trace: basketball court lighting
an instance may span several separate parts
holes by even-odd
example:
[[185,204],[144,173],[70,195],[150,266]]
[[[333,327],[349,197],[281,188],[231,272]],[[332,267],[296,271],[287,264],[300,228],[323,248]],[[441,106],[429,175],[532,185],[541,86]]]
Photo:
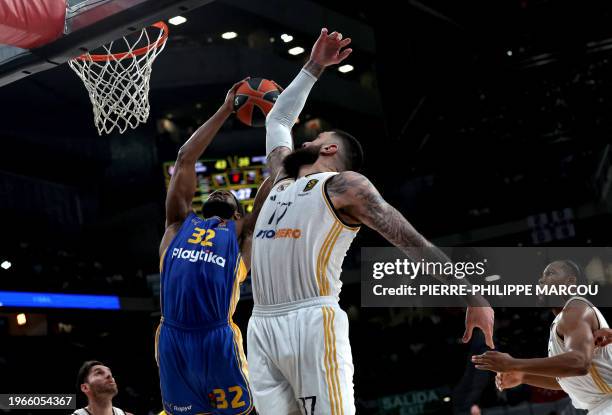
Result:
[[238,36],[236,32],[233,32],[229,31],[231,32],[226,32],[221,35],[222,38],[227,40],[235,38]]
[[346,64],[341,66],[337,69],[342,73],[346,73],[351,71],[355,68],[353,66],[349,64]]
[[512,50],[509,50],[506,52],[507,56],[512,56],[513,54]]
[[450,402],[451,400],[451,398],[447,396],[448,397],[444,397],[443,400],[445,402]]
[[26,324],[27,323],[27,319],[25,314],[21,313],[16,316],[17,324],[20,326],[22,326]]
[[280,36],[282,40],[286,43],[288,43],[292,41],[293,40],[293,36],[287,34],[283,34]]
[[3,261],[0,265],[0,267],[6,270],[10,268],[13,265],[8,261]]
[[173,25],[179,25],[184,23],[188,20],[185,17],[181,16],[176,16],[169,19],[168,22]]
[[299,47],[295,47],[288,50],[289,54],[294,55],[298,55],[304,52],[304,48],[297,46]]

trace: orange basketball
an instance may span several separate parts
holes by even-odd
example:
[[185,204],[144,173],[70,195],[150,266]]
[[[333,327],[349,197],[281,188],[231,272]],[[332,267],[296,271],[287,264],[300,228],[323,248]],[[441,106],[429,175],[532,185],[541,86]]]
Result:
[[246,125],[254,127],[261,127],[265,125],[265,119],[274,104],[280,93],[277,87],[272,81],[261,78],[252,78],[242,82],[243,83],[237,89],[234,101],[234,108],[237,118]]

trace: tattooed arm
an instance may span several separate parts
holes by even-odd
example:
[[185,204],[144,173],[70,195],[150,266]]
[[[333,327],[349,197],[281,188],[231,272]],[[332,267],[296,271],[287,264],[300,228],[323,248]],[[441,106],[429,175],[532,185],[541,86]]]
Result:
[[[376,231],[391,243],[400,249],[409,257],[414,260],[424,259],[430,262],[452,262],[449,258],[418,232],[395,208],[385,201],[378,191],[366,177],[358,173],[350,171],[346,171],[334,176],[326,182],[326,190],[334,207],[345,222],[363,224]],[[494,348],[492,335],[494,315],[493,311],[486,300],[479,296],[463,297],[468,305],[466,320],[466,331],[463,338],[464,342],[469,341],[473,328],[478,327],[482,329],[489,347]],[[453,277],[441,274],[433,276],[446,284],[470,284],[466,279],[460,280]]]

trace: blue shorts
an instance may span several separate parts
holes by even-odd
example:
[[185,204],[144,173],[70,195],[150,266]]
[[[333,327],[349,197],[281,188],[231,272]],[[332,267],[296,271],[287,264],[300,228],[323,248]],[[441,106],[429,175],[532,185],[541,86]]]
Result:
[[158,360],[162,399],[165,412],[170,415],[188,415],[205,414],[236,415],[249,414],[252,409],[252,401],[247,379],[247,368],[242,346],[242,339],[239,329],[235,324],[222,321],[203,328],[187,328],[163,319],[158,330],[156,344],[156,355]]

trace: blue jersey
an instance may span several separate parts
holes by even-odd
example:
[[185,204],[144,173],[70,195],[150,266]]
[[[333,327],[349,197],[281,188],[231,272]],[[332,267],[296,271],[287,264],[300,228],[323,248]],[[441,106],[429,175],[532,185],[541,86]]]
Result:
[[187,217],[162,258],[161,271],[161,309],[164,320],[187,327],[202,327],[222,321],[229,321],[235,309],[239,296],[239,286],[246,276],[246,268],[240,257],[240,251],[234,221],[223,221],[217,217],[202,219],[192,212]]
[[242,335],[232,319],[239,297],[239,285],[246,278],[247,270],[241,257],[234,221],[223,221],[218,218],[202,219],[192,212],[185,220],[178,232],[162,256],[161,263],[161,299],[162,321],[156,334],[156,357],[159,365],[162,396],[165,413],[175,415],[217,414],[228,415],[248,414],[252,409],[252,401],[247,379],[248,369],[242,346]]

